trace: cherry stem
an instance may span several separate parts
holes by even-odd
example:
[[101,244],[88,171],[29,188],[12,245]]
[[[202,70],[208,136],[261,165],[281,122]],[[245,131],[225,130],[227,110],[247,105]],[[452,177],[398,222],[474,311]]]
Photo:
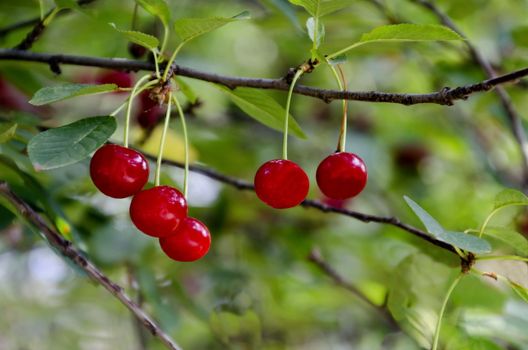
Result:
[[184,178],[183,182],[184,196],[187,200],[188,192],[188,188],[189,166],[189,149],[187,129],[186,125],[185,116],[180,104],[175,95],[172,98],[177,108],[178,112],[181,122],[183,132],[184,140]]
[[297,81],[304,72],[302,69],[296,70],[296,72],[292,80],[288,93],[286,107],[283,134],[283,143],[282,158],[287,161],[288,155],[288,133],[289,117],[290,113],[289,113],[293,91],[295,85]]
[[184,41],[177,46],[169,60],[166,65],[165,68],[163,76],[162,81],[166,81],[168,77],[168,74],[171,69],[172,65],[176,58],[178,53],[183,46],[186,42]]
[[[342,101],[343,109],[343,114],[342,118],[340,131],[338,139],[337,150],[340,152],[344,152],[346,149],[347,120],[347,107],[348,105],[347,100],[343,99]],[[337,83],[340,90],[344,91],[346,85],[343,73],[340,67],[338,66],[339,70],[341,74],[341,78],[333,65],[328,61],[327,62],[335,78]]]
[[430,349],[435,350],[437,350],[438,346],[439,339],[442,321],[443,316],[445,312],[446,307],[452,293],[464,275],[463,273],[460,273],[456,278],[451,284],[446,294],[441,308],[436,327],[435,332],[432,348]]
[[163,158],[164,147],[167,133],[169,125],[171,110],[172,97],[172,93],[173,92],[169,91],[168,96],[168,103],[165,118],[164,125],[160,141],[158,152],[157,163],[155,175],[155,186],[160,186],[161,167]]
[[[134,98],[139,94],[150,87],[150,86],[154,85],[160,81],[156,79],[144,85],[138,90],[136,91],[134,95],[131,94],[118,108],[111,113],[110,112],[110,116],[114,116],[118,114],[128,103],[131,98]],[[132,91],[132,89],[124,88],[119,90],[122,91]]]
[[150,74],[144,76],[137,81],[132,90],[130,97],[129,96],[125,122],[124,137],[124,141],[123,143],[125,148],[128,148],[130,120],[131,115],[132,103],[134,98],[137,94],[136,92],[143,82],[149,79],[150,78]]

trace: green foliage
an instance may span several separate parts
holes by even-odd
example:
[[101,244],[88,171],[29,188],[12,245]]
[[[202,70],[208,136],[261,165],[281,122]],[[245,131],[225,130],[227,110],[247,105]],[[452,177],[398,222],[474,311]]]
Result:
[[119,87],[115,84],[104,84],[100,85],[82,84],[63,84],[57,86],[45,87],[37,91],[29,102],[35,106],[39,106],[51,103],[78,96],[96,94],[116,91]]
[[385,42],[396,41],[445,41],[462,40],[463,38],[458,34],[452,30],[442,25],[426,24],[412,24],[407,23],[403,24],[387,25],[378,27],[369,32],[362,35],[359,42],[363,43],[379,41]]
[[311,16],[316,17],[322,17],[347,7],[354,3],[354,0],[288,0],[293,4],[303,7]]
[[0,123],[0,143],[4,143],[8,141],[14,137],[15,135],[18,124],[13,122],[7,122],[5,123]]
[[181,18],[176,20],[174,24],[174,30],[182,42],[186,42],[215,30],[229,23],[250,18],[249,16],[249,12],[245,11],[231,17],[223,17],[201,18]]
[[170,10],[166,1],[164,0],[135,0],[138,4],[151,14],[159,18],[165,27],[168,27],[171,20],[171,15]]
[[518,296],[522,298],[527,304],[528,302],[528,289],[521,285],[509,279],[507,279],[508,283],[512,289],[516,292]]
[[121,30],[117,28],[115,24],[111,23],[111,26],[124,36],[128,41],[135,43],[144,47],[150,50],[155,50],[159,44],[159,40],[154,36],[137,31],[127,30]]
[[509,228],[505,227],[489,227],[489,226],[485,229],[484,234],[498,240],[511,248],[518,254],[524,256],[528,256],[528,240],[521,234]]
[[523,206],[528,205],[528,197],[521,192],[513,189],[505,189],[496,195],[494,202],[494,210],[499,209],[504,207],[513,206]]
[[[256,89],[246,88],[239,88],[232,90],[222,86],[217,86],[227,93],[235,105],[236,105],[248,115],[261,123],[276,130],[282,131],[286,112],[284,108],[280,105],[272,98],[265,93]],[[292,134],[304,139],[306,138],[306,136],[298,124],[290,114],[289,119],[289,127]]]
[[48,170],[61,167],[75,163],[84,159],[107,141],[110,136],[114,133],[117,127],[115,117],[105,116],[96,117],[86,118],[70,124],[57,128],[48,130],[41,133],[32,138],[28,145],[28,151],[29,157],[36,170]]

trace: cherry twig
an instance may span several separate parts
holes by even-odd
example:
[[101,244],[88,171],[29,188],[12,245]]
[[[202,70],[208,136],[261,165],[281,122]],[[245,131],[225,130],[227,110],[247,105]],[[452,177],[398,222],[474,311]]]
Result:
[[[407,105],[423,104],[427,103],[443,105],[453,105],[456,100],[464,100],[474,93],[489,91],[502,84],[515,82],[528,76],[528,67],[510,73],[476,83],[453,88],[444,88],[436,92],[421,94],[405,94],[368,91],[343,91],[322,89],[300,85],[295,86],[294,93],[320,99],[327,102],[334,100],[353,100],[358,101],[391,103]],[[0,49],[0,60],[8,60],[38,62],[45,63],[56,67],[61,64],[109,68],[136,71],[142,70],[155,71],[155,65],[149,62],[119,58],[105,58],[59,54],[39,53],[8,49]],[[206,72],[183,66],[173,65],[174,74],[200,80],[223,85],[229,88],[244,87],[287,91],[290,85],[286,79],[282,78],[275,79],[235,77]]]
[[12,205],[20,215],[39,230],[46,238],[50,245],[82,270],[94,281],[102,286],[132,312],[132,313],[151,334],[159,339],[164,344],[167,349],[174,350],[181,350],[180,346],[166,334],[154,320],[136,303],[124,292],[123,288],[111,280],[104,274],[69,241],[64,238],[57,230],[48,224],[33,208],[14,193],[6,182],[0,181],[0,195]]
[[324,259],[319,250],[313,248],[308,256],[308,260],[315,264],[321,271],[332,279],[335,283],[337,285],[343,288],[351,293],[368,305],[372,307],[386,322],[393,330],[401,330],[398,324],[391,314],[384,305],[378,305],[374,303],[360,290],[354,285],[346,280]]

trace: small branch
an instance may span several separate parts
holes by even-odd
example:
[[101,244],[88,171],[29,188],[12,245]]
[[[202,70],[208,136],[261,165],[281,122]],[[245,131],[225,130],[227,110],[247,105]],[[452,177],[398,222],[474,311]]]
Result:
[[352,283],[348,282],[326,261],[324,259],[318,249],[312,249],[308,257],[308,260],[315,264],[320,270],[328,276],[339,286],[350,292],[375,310],[386,322],[393,330],[400,330],[400,328],[390,312],[383,306],[377,305],[370,300],[367,296],[354,285]]
[[[363,92],[328,90],[299,85],[294,88],[295,93],[320,99],[326,102],[345,99],[358,101],[392,103],[407,105],[423,104],[427,103],[443,105],[453,105],[456,100],[464,100],[474,93],[489,91],[501,84],[517,81],[522,78],[528,76],[528,67],[514,72],[473,84],[454,88],[445,88],[437,92],[422,94],[402,94],[371,91]],[[57,54],[35,53],[20,50],[0,49],[0,60],[10,60],[38,62],[57,65],[62,64],[109,68],[136,71],[142,70],[155,71],[155,65],[149,62],[117,58],[104,58]],[[275,79],[236,77],[220,75],[201,71],[186,67],[176,65],[173,72],[178,75],[223,85],[229,88],[244,87],[288,91],[289,83],[283,78]]]
[[[397,227],[412,234],[417,237],[426,241],[438,247],[449,251],[456,254],[456,252],[452,246],[444,242],[437,240],[425,232],[407,224],[403,223],[396,217],[382,217],[330,206],[319,201],[306,199],[300,205],[306,208],[312,208],[325,213],[334,213],[350,217],[366,223],[372,222],[390,225]],[[255,191],[252,183],[220,173],[212,169],[197,165],[190,165],[188,169],[192,172],[199,173],[213,179],[241,190]],[[183,169],[184,163],[168,160],[163,160],[163,164],[174,166]],[[145,154],[146,157],[152,160],[156,160],[156,156],[149,154]]]
[[[474,62],[479,65],[489,79],[488,81],[492,80],[496,80],[496,87],[495,92],[498,96],[501,102],[503,108],[509,120],[511,130],[519,145],[523,163],[523,188],[528,189],[528,140],[522,123],[522,119],[515,108],[508,94],[505,89],[498,85],[504,83],[496,74],[493,68],[480,52],[469,40],[465,40],[466,45]],[[467,39],[467,37],[456,25],[447,14],[443,12],[432,2],[428,0],[410,0],[427,9],[436,15],[441,23],[456,32],[461,36]]]
[[154,336],[160,339],[167,349],[174,350],[182,350],[152,319],[149,315],[128,296],[121,287],[112,281],[105,275],[75,247],[59,233],[53,228],[47,224],[45,220],[26,203],[11,190],[6,182],[0,181],[0,196],[4,197],[26,220],[42,232],[51,246],[58,250],[63,256],[67,258],[85,272],[92,280],[101,285],[131,311],[134,315],[149,332]]

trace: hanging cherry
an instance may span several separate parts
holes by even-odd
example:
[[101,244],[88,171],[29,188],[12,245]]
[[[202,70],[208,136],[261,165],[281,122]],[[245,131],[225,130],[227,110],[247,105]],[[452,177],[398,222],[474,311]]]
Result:
[[178,227],[175,233],[166,237],[160,238],[160,246],[166,255],[175,261],[186,262],[196,261],[206,255],[211,245],[211,236],[205,224],[195,218],[187,217]]
[[330,155],[323,160],[317,168],[316,177],[317,183],[323,194],[332,199],[345,199],[353,197],[359,194],[365,188],[368,176],[366,166],[362,159],[355,154],[347,152],[337,152]]

